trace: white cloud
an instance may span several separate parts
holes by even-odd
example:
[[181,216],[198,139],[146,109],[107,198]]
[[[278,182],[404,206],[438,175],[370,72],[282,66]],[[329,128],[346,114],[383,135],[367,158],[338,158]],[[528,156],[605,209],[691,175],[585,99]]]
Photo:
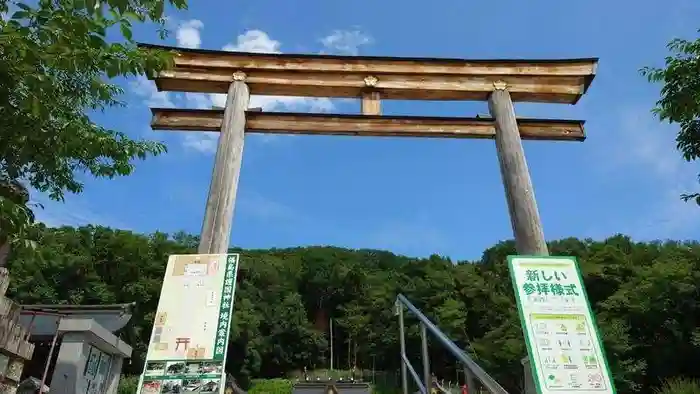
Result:
[[329,35],[320,40],[327,52],[331,53],[356,56],[359,52],[360,47],[371,44],[373,41],[372,37],[362,32],[358,29],[353,30],[335,30]]
[[[251,96],[249,108],[261,107],[265,111],[331,112],[334,107],[333,102],[328,98],[299,97],[287,96]],[[281,43],[271,38],[266,32],[255,29],[244,32],[236,37],[236,43],[230,43],[224,46],[222,50],[258,53],[281,53]],[[185,135],[183,144],[186,148],[195,150],[202,153],[209,154],[216,152],[217,133],[194,133]],[[190,106],[198,108],[225,107],[226,94],[212,94],[207,96],[199,94],[186,94],[185,98]],[[267,142],[277,139],[272,135],[267,135],[260,141]]]
[[200,32],[204,25],[200,20],[194,19],[186,21],[180,23],[176,31],[176,39],[179,46],[187,48],[199,48],[201,44],[201,37]]
[[292,208],[280,202],[272,200],[254,192],[241,193],[240,202],[237,207],[243,214],[252,216],[259,220],[266,221],[295,221],[304,220],[304,217]]
[[676,126],[662,123],[652,116],[647,108],[628,108],[621,111],[618,140],[609,145],[607,156],[613,160],[612,165],[623,168],[633,174],[643,174],[645,183],[654,185],[656,200],[630,224],[627,232],[636,237],[647,239],[668,238],[680,238],[700,227],[700,208],[692,202],[684,202],[679,198],[682,193],[696,191],[699,187],[696,181],[696,167],[684,161],[675,147],[674,137],[677,132]]
[[674,132],[673,128],[656,120],[648,109],[628,108],[620,111],[620,123],[618,139],[615,149],[624,148],[618,151],[620,154],[611,157],[616,158],[618,165],[642,166],[647,171],[660,178],[677,178],[684,169],[684,163],[679,154],[675,149],[673,140]]
[[[140,77],[131,83],[132,91],[144,100],[145,104],[151,107],[175,107],[174,99],[182,96],[183,104],[190,108],[207,109],[214,107],[225,107],[226,94],[209,94],[187,93],[181,96],[177,96],[164,92],[158,92],[153,82],[144,77]],[[335,108],[332,99],[326,98],[279,96],[251,96],[249,107],[260,107],[265,111],[312,112],[330,112]],[[236,41],[223,46],[223,50],[259,53],[281,53],[281,42],[270,37],[266,32],[254,28],[237,36]],[[327,49],[337,52],[356,54],[360,46],[371,43],[371,38],[358,30],[351,31],[337,30],[321,41]],[[201,30],[204,24],[199,20],[194,19],[177,24],[176,38],[180,46],[191,48],[198,48],[201,44]],[[218,137],[217,133],[192,132],[184,135],[182,144],[185,148],[206,154],[215,153]],[[261,141],[267,142],[277,139],[272,135],[266,135]]]
[[183,145],[185,148],[206,154],[214,154],[217,148],[219,133],[213,132],[198,132],[189,132],[184,135]]
[[[252,96],[248,107],[253,108],[259,107],[266,111],[297,111],[306,110],[312,112],[330,112],[334,107],[330,99],[326,98],[314,98],[287,96]],[[226,102],[226,95],[222,94],[214,94],[211,98],[212,106],[224,107]]]
[[281,42],[280,42],[269,37],[269,36],[266,32],[255,29],[254,30],[250,30],[238,36],[235,44],[230,43],[221,48],[226,51],[233,51],[259,53],[280,53]]
[[[213,104],[211,95],[200,93],[188,93],[190,92],[184,94],[184,98],[186,102],[188,107],[192,107],[198,109],[211,109]],[[225,99],[225,95],[221,95],[224,97]]]
[[143,99],[148,106],[153,107],[174,107],[174,104],[169,95],[168,92],[159,92],[153,82],[149,80],[144,76],[140,76],[130,83],[133,93]]
[[49,227],[94,225],[99,225],[122,229],[129,229],[129,226],[117,220],[112,217],[108,217],[92,210],[84,199],[78,195],[67,195],[64,202],[60,202],[49,199],[46,195],[33,189],[30,194],[31,198],[29,202],[41,205],[32,207],[32,209],[35,214],[37,222],[43,223]]
[[[329,98],[316,98],[285,96],[252,96],[248,107],[261,107],[266,111],[284,110],[293,111],[308,110],[312,112],[326,112],[333,109],[333,105]],[[223,49],[227,51],[238,51],[258,53],[280,53],[281,43],[269,37],[268,33],[258,30],[249,30],[243,34],[239,35],[235,44],[231,43],[224,46]],[[215,106],[223,107],[225,104],[226,96],[222,94],[212,95],[212,101]]]

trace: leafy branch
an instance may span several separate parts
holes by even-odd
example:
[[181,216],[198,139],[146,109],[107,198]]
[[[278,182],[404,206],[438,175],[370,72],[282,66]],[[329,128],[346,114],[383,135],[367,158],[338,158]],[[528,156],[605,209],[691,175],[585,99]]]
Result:
[[[81,173],[108,178],[130,175],[134,169],[134,161],[164,153],[167,147],[157,142],[133,139],[122,132],[105,128],[90,119],[90,112],[126,105],[118,99],[124,91],[113,82],[114,78],[156,74],[172,64],[172,54],[166,51],[138,48],[133,38],[133,23],[154,23],[162,37],[166,36],[164,12],[167,3],[180,10],[186,7],[186,0],[42,0],[31,2],[0,0],[0,11],[13,10],[10,19],[0,19],[0,179],[19,181],[61,202],[65,192],[80,193],[85,185],[78,177]],[[0,216],[4,232],[15,239],[25,234],[21,229],[30,223],[22,208],[14,206],[12,200],[4,200]],[[121,40],[108,40],[115,28],[120,32]]]

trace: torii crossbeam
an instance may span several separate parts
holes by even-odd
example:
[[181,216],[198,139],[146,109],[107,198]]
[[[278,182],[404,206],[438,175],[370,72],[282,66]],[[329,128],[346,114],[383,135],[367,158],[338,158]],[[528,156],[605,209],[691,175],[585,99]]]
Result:
[[[248,53],[175,48],[140,44],[141,47],[175,51],[174,67],[154,77],[158,90],[207,93],[227,93],[225,110],[153,109],[152,129],[158,130],[220,131],[220,135],[198,253],[227,253],[241,164],[245,132],[295,134],[495,139],[515,239],[519,254],[548,254],[521,140],[584,141],[583,120],[516,119],[512,101],[575,104],[586,91],[595,75],[597,58],[553,60],[478,60]],[[288,113],[249,111],[249,94],[314,97],[349,97],[362,99],[362,115]],[[491,118],[401,116],[382,116],[380,105],[382,99],[425,100],[488,100]]]

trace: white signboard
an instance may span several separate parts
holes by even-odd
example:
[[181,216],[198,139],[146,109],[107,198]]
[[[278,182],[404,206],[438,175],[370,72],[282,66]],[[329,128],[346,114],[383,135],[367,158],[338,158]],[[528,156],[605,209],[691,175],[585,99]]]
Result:
[[140,380],[138,394],[188,393],[219,394],[224,392],[225,380],[225,364],[233,306],[239,258],[238,254],[205,254],[201,255],[173,255],[169,257],[146,359],[145,368]]
[[557,393],[600,394],[615,393],[609,369],[594,317],[591,310],[575,257],[508,256],[508,262],[528,351],[533,374],[538,393],[542,394]]

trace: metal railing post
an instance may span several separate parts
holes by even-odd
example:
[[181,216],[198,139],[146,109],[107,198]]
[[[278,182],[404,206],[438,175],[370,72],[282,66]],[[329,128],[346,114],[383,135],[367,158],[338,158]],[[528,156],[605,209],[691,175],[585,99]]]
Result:
[[467,388],[467,392],[476,394],[476,388],[474,382],[474,377],[472,373],[466,365],[463,369],[464,370],[465,380],[465,384]]
[[[477,379],[480,383],[479,387],[483,386],[490,394],[508,394],[506,390],[476,363],[474,359],[455,344],[403,295],[399,294],[396,299],[397,315],[399,315],[401,348],[403,394],[408,394],[406,371],[411,372],[411,377],[419,388],[421,393],[429,393],[432,388],[432,378],[430,374],[430,368],[427,344],[427,333],[432,334],[436,342],[465,366],[465,379],[469,392],[476,394],[477,390]],[[403,313],[404,306],[409,313],[417,317],[421,324],[422,353],[423,357],[423,378],[418,375],[405,355],[405,339]]]
[[430,373],[430,363],[428,349],[428,342],[426,328],[425,324],[421,322],[420,326],[421,340],[421,350],[423,366],[423,372],[424,384],[428,393],[429,393],[432,387],[432,381]]
[[400,335],[401,366],[401,379],[403,394],[408,394],[407,372],[406,367],[406,355],[405,336],[405,332],[403,312],[404,306],[397,302],[396,306],[398,310]]

